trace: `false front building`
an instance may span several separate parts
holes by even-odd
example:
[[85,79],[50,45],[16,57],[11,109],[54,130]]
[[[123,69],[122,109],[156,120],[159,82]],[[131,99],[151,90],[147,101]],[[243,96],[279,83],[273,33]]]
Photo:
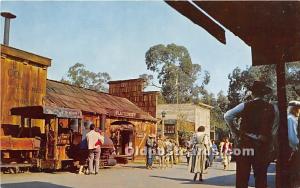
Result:
[[[46,121],[22,118],[16,115],[12,115],[11,109],[18,107],[37,107],[35,108],[21,108],[18,110],[27,109],[47,109],[51,108],[68,111],[73,110],[82,112],[82,121],[62,119],[50,126],[66,128],[71,124],[77,124],[77,127],[82,126],[85,121],[90,121],[94,123],[96,127],[106,132],[113,140],[118,154],[123,155],[127,154],[134,158],[144,157],[138,151],[144,148],[146,139],[149,134],[156,134],[156,119],[137,105],[126,98],[82,88],[56,81],[51,80],[47,80],[47,70],[51,65],[51,59],[18,49],[3,45],[1,46],[1,130],[0,138],[24,138],[45,137],[49,137],[46,132]],[[9,152],[12,150],[19,150],[22,154],[22,149],[18,146],[12,148],[8,151],[4,153],[3,142],[0,145],[0,149],[3,157],[10,160]],[[150,99],[142,91],[138,93],[145,95],[145,97],[139,99],[139,103],[143,105],[143,109],[149,109],[154,112],[153,106],[147,108],[148,103],[142,101]],[[65,135],[63,133],[55,138],[57,142],[61,141]],[[137,152],[134,154],[126,153],[125,150],[132,151],[131,147]],[[27,128],[32,128],[36,130],[27,134]],[[126,83],[131,81],[123,80],[121,85],[127,85]],[[153,104],[156,105],[156,97],[152,97]],[[66,152],[66,151],[58,151],[57,153]],[[24,113],[18,111],[19,115]],[[63,148],[57,145],[56,148]]]

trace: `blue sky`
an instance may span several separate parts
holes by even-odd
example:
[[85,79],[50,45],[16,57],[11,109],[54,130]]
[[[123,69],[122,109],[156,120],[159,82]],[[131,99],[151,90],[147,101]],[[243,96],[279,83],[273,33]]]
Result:
[[[193,62],[201,65],[204,70],[208,70],[211,75],[211,80],[208,86],[208,90],[215,93],[221,90],[227,91],[228,83],[227,75],[237,66],[244,68],[251,63],[251,48],[230,32],[226,31],[227,44],[223,45],[200,27],[196,25],[163,2],[67,2],[20,2],[1,1],[1,11],[10,11],[18,16],[11,24],[10,46],[51,58],[52,64],[48,71],[48,78],[58,80],[65,76],[68,68],[77,62],[84,64],[90,70],[96,72],[108,72],[114,80],[135,78],[144,73],[152,73],[146,70],[145,59],[145,53],[152,46],[158,44],[168,44],[172,43],[185,46],[190,53]],[[3,29],[1,29],[1,42],[3,38]],[[0,28],[4,27],[2,18]]]

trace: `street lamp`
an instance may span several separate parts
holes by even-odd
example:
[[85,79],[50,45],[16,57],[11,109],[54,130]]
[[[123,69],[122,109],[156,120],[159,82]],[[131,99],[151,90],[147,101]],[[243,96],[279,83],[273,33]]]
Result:
[[166,114],[166,112],[164,111],[161,112],[162,118],[162,132],[161,133],[163,138],[164,136],[164,132],[165,126],[164,125],[164,121]]

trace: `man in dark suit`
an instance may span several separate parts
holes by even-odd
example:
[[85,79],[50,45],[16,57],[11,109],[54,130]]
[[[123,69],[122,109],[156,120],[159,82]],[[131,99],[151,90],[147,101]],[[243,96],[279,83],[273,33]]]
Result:
[[[239,152],[233,152],[237,154],[236,159],[237,163],[236,186],[238,188],[247,188],[250,174],[252,166],[254,171],[255,181],[255,188],[267,188],[267,172],[269,161],[267,154],[269,154],[271,148],[272,128],[274,120],[274,109],[272,105],[262,99],[264,96],[272,92],[271,88],[267,87],[265,83],[261,81],[255,81],[250,89],[253,99],[247,102],[242,103],[227,112],[224,117],[231,130],[235,133],[238,139],[238,146]],[[235,123],[236,118],[241,118],[241,122],[239,126]]]

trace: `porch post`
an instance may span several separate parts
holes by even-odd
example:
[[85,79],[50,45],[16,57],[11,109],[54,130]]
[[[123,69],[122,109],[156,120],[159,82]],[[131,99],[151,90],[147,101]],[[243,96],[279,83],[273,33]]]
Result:
[[280,62],[276,64],[277,84],[277,92],[278,100],[279,118],[279,134],[278,132],[279,154],[278,159],[276,167],[276,187],[279,188],[287,187],[289,184],[288,168],[287,164],[289,156],[288,155],[288,140],[287,119],[287,106],[286,91],[285,64],[284,62]]

